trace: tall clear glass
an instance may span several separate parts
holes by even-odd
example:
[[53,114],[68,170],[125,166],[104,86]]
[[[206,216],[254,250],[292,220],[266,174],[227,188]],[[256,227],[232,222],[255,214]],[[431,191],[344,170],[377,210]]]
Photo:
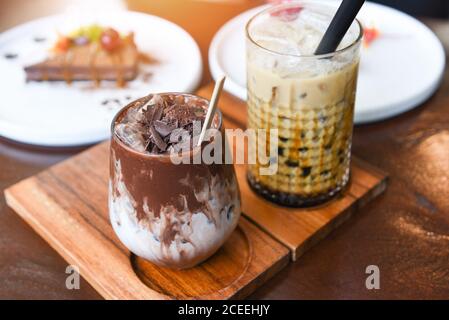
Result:
[[325,202],[343,191],[348,184],[350,175],[350,163],[354,108],[361,42],[363,31],[359,21],[354,22],[336,52],[324,55],[314,55],[314,51],[336,10],[335,6],[315,1],[300,1],[270,7],[252,18],[248,23],[246,29],[247,57],[248,129],[278,129],[278,171],[273,175],[262,175],[260,161],[249,165],[248,179],[252,188],[258,193],[269,200],[285,206],[303,207],[316,205]]

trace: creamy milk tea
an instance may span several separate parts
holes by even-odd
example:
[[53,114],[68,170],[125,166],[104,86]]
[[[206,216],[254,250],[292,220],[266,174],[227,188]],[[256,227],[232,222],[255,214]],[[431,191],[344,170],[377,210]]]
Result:
[[313,55],[337,8],[309,1],[303,1],[271,7],[255,16],[247,25],[247,59],[248,129],[278,129],[278,171],[273,175],[262,175],[260,169],[261,165],[259,161],[249,166],[248,175],[249,182],[254,190],[269,200],[288,206],[310,206],[324,202],[341,192],[349,182],[351,145],[354,108],[362,28],[357,21],[353,23],[336,52],[325,55]]

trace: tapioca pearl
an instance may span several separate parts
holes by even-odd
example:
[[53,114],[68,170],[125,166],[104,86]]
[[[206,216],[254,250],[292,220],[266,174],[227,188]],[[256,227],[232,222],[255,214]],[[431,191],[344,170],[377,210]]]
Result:
[[286,112],[278,112],[275,117],[279,122],[280,120],[281,119],[289,119],[291,118],[289,114]]
[[331,177],[331,171],[329,170],[323,170],[322,172],[321,170],[320,176],[324,178],[328,178]]
[[291,144],[290,141],[284,142],[279,139],[278,140],[278,146],[281,147],[285,148],[289,148]]
[[306,177],[309,176],[312,170],[312,167],[308,166],[309,167],[304,167],[300,168],[302,169],[302,177]]
[[286,165],[284,161],[283,163],[280,163],[278,169],[278,174],[281,175],[287,175],[285,176],[294,175],[300,175],[301,173],[301,169],[299,166],[293,167]]
[[285,164],[289,167],[299,167],[299,162],[298,160],[294,160],[288,159],[289,160],[285,161]]
[[316,114],[316,118],[317,118],[319,122],[323,122],[323,123],[327,121],[327,115],[330,113],[326,110],[319,110]]
[[330,116],[326,115],[321,114],[318,119],[320,126],[321,127],[325,127],[329,124],[330,120],[329,122],[329,117]]
[[281,147],[287,150],[284,151],[286,151],[285,154],[287,154],[292,145],[292,141],[293,140],[289,139],[285,142],[280,140],[279,138],[278,141],[278,147]]
[[300,174],[301,170],[300,165],[298,165],[302,162],[298,159],[291,159],[287,157],[286,157],[284,161],[278,163],[278,169],[277,173],[280,174],[284,175],[288,175],[291,173],[296,174]]
[[343,154],[338,154],[336,151],[335,154],[337,156],[346,156],[346,154],[350,151],[346,148],[345,147],[345,143],[343,141],[339,140],[337,141],[335,141],[335,150],[342,149],[344,149],[348,151],[341,153]]
[[326,139],[329,140],[325,142],[324,145],[324,149],[326,152],[330,152],[331,151],[333,147],[333,143],[332,140]]
[[285,148],[281,147],[278,147],[278,155],[280,156],[284,156],[284,154]]

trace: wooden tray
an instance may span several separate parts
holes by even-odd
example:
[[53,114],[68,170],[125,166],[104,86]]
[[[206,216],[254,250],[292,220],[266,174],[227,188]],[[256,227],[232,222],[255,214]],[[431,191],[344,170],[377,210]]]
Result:
[[[198,267],[183,271],[174,271],[157,267],[130,254],[115,235],[109,222],[107,210],[108,156],[109,143],[104,143],[19,183],[5,190],[6,202],[70,263],[79,267],[81,274],[107,299],[164,299],[193,298],[214,299],[241,298],[249,294],[288,263],[290,251],[293,260],[349,217],[356,210],[386,189],[386,175],[374,168],[356,159],[353,161],[351,186],[344,196],[324,206],[311,210],[289,209],[275,205],[254,194],[247,184],[245,166],[235,166],[242,194],[243,215],[237,229],[226,244],[210,259]],[[220,108],[225,117],[224,121],[227,128],[244,128],[246,121],[246,105],[241,101],[224,92],[220,102]],[[201,89],[199,95],[211,97],[212,85]]]
[[[242,196],[242,211],[247,217],[290,249],[293,262],[308,249],[347,219],[359,208],[383,192],[387,185],[387,175],[374,167],[358,159],[353,156],[351,183],[348,189],[343,196],[321,207],[310,209],[293,209],[279,206],[269,202],[255,194],[249,187],[246,177],[246,168],[242,165],[235,165]],[[225,127],[230,128],[246,128],[246,103],[225,92],[220,99],[220,108],[225,118]],[[205,97],[210,97],[213,90],[213,84],[199,90],[198,95]]]
[[197,267],[183,271],[175,271],[164,268],[160,268],[133,255],[122,245],[114,233],[109,221],[107,205],[109,143],[107,142],[88,150],[37,175],[22,181],[5,191],[7,203],[26,221],[60,254],[71,264],[79,267],[81,273],[100,294],[109,299],[163,299],[186,298],[211,299],[243,298],[287,264],[289,259],[288,249],[243,217],[238,227],[226,244],[209,260]]

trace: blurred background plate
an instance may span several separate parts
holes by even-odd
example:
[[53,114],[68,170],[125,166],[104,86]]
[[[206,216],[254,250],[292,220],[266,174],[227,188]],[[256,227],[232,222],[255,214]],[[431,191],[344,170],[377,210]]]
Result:
[[[110,122],[119,109],[132,100],[152,92],[162,92],[171,91],[190,92],[195,90],[201,80],[202,70],[202,60],[198,46],[191,36],[180,27],[166,20],[147,14],[120,10],[109,12],[72,12],[31,21],[0,34],[0,85],[2,96],[0,103],[0,135],[10,139],[30,144],[49,146],[70,146],[90,144],[109,138]],[[44,59],[58,32],[65,33],[91,23],[114,27],[121,32],[134,31],[135,40],[140,51],[152,57],[155,62],[140,65],[139,75],[124,88],[117,88],[113,82],[102,82],[100,88],[94,88],[90,82],[75,82],[69,85],[63,82],[34,82],[26,83],[23,66]],[[6,59],[9,54],[18,55],[13,59]]]
[[[382,5],[367,2],[363,7],[358,17],[364,25],[379,30],[379,37],[367,47],[362,49],[362,55],[358,86],[355,117],[355,122],[359,124],[381,120],[400,114],[421,104],[433,94],[438,87],[441,80],[445,66],[445,53],[442,45],[434,33],[423,24],[414,18],[399,11]],[[209,66],[214,79],[225,73],[228,77],[225,87],[227,91],[242,99],[246,100],[245,37],[244,33],[246,22],[259,11],[263,10],[267,6],[262,6],[242,13],[225,24],[216,34],[209,49]],[[335,1],[337,6],[340,1]]]

